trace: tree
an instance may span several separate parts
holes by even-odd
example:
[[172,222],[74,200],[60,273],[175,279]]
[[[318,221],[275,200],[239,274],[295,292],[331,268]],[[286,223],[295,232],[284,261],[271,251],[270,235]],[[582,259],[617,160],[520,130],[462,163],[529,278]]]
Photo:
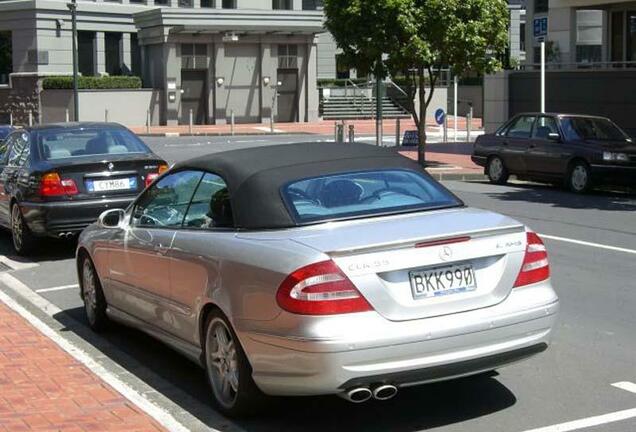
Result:
[[[417,126],[419,139],[418,156],[420,163],[425,164],[426,114],[443,68],[450,67],[454,74],[462,75],[468,72],[481,73],[490,73],[501,67],[497,54],[504,51],[508,42],[508,12],[506,0],[325,0],[326,27],[334,37],[338,46],[342,50],[345,61],[363,73],[372,73],[380,80],[389,74],[406,76],[410,83],[410,95],[412,102],[419,89],[419,115],[414,102],[408,107]],[[427,94],[427,80],[430,90]]]

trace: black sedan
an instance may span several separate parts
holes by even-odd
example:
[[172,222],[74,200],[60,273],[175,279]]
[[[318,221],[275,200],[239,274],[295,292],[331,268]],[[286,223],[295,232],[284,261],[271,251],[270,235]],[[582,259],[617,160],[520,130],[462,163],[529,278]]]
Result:
[[140,192],[164,171],[168,169],[167,163],[153,153],[136,135],[121,125],[97,123],[68,123],[33,127],[15,131],[7,137],[0,159],[0,225],[11,229],[15,251],[21,254],[26,254],[33,250],[39,237],[72,238],[97,219],[104,210],[114,208],[126,208]]
[[502,126],[493,134],[487,134],[479,137],[475,143],[472,159],[476,164],[485,167],[485,172],[492,183],[505,184],[511,174],[518,178],[564,185],[575,192],[582,193],[597,185],[615,185],[636,186],[636,147],[631,138],[609,119],[600,117],[577,115],[525,113],[516,116]]

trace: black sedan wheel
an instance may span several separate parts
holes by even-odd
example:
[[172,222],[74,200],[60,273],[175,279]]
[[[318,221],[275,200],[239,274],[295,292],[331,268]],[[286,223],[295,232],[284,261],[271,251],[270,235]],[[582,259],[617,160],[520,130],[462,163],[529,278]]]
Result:
[[591,187],[591,175],[589,166],[584,161],[580,161],[574,163],[571,168],[567,180],[568,186],[570,190],[576,193],[583,193],[588,191]]
[[257,387],[252,378],[252,371],[246,356],[234,332],[226,319],[220,312],[216,311],[211,313],[205,328],[205,360],[206,372],[213,394],[216,405],[223,413],[229,416],[242,416],[254,413],[258,407],[258,402],[263,402],[265,398],[263,394]]
[[499,156],[494,156],[489,159],[487,166],[487,174],[489,179],[492,183],[501,185],[506,184],[509,178],[509,173],[507,169],[504,164],[503,160]]
[[102,289],[100,281],[93,264],[90,258],[86,256],[83,259],[81,268],[82,278],[82,296],[86,314],[89,325],[93,330],[98,332],[104,330],[108,324],[108,318],[106,314],[107,304]]
[[25,221],[20,208],[16,202],[11,209],[11,229],[13,244],[14,248],[18,255],[28,255],[34,248],[36,244],[36,240]]

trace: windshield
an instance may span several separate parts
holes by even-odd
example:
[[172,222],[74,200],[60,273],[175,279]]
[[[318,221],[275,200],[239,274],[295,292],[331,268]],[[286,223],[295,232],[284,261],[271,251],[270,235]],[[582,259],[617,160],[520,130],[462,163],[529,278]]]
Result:
[[363,216],[371,216],[462,205],[462,203],[435,181],[413,171],[395,169],[339,174],[296,181],[283,187],[283,196],[298,222],[303,223]]
[[564,117],[561,121],[564,134],[567,140],[596,140],[619,141],[628,141],[629,138],[621,129],[608,119],[584,117]]
[[39,131],[36,138],[42,159],[47,160],[52,160],[96,155],[115,154],[148,153],[150,152],[143,142],[126,129],[86,128],[68,129],[64,128]]

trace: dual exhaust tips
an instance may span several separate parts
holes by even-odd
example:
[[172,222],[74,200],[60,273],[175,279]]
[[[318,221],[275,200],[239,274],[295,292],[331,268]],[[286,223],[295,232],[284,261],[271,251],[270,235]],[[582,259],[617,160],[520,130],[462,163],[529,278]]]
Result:
[[59,238],[65,239],[69,238],[69,239],[75,236],[75,233],[73,232],[61,232],[63,233],[59,233]]
[[392,398],[397,394],[398,390],[396,386],[389,384],[377,385],[373,389],[366,387],[355,387],[339,394],[342,397],[352,403],[362,403],[367,401],[372,398],[383,401],[384,400],[388,400]]

